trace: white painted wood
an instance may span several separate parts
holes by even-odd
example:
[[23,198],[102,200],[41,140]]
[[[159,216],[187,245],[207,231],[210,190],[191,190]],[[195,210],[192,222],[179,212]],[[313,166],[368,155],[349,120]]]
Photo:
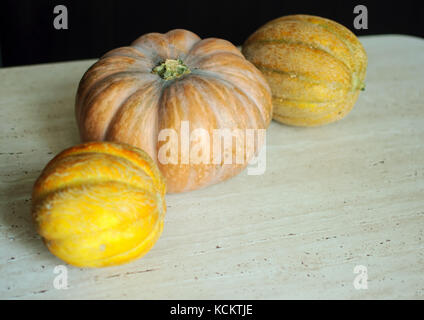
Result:
[[[58,290],[53,287],[54,267],[63,263],[50,254],[34,231],[30,217],[30,196],[32,185],[46,163],[58,152],[79,142],[74,115],[74,99],[78,83],[83,73],[94,61],[85,61],[0,69],[0,298],[27,299],[125,298],[144,299],[267,299],[298,298],[371,299],[404,298],[423,299],[424,291],[424,40],[405,36],[373,36],[361,38],[369,55],[367,87],[351,113],[340,122],[319,128],[311,129],[288,127],[273,122],[267,134],[267,169],[263,176],[248,176],[246,172],[226,182],[201,190],[185,194],[167,196],[168,209],[164,233],[153,249],[143,258],[127,265],[102,269],[68,268],[68,290]],[[356,290],[353,285],[355,265],[365,265],[368,269],[368,290]]]

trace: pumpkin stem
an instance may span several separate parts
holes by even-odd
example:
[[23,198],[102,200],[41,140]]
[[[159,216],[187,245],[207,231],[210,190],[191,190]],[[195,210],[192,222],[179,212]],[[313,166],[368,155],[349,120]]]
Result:
[[158,74],[162,79],[167,80],[171,80],[180,77],[185,74],[187,74],[191,72],[189,68],[185,65],[181,59],[176,60],[172,59],[166,59],[165,62],[159,63],[156,67],[152,69],[152,73]]

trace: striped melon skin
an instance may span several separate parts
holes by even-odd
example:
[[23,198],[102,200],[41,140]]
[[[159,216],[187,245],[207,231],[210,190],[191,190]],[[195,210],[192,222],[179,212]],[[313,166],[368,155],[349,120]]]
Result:
[[273,97],[273,119],[285,124],[299,126],[319,126],[339,120],[348,114],[353,107],[361,90],[363,90],[367,64],[367,56],[363,47],[355,35],[345,27],[333,21],[320,17],[305,15],[291,15],[272,20],[260,28],[247,39],[242,48],[243,55],[262,72],[270,85]]
[[60,153],[49,162],[35,183],[32,194],[32,215],[36,228],[49,250],[59,258],[72,265],[80,267],[103,267],[123,264],[141,257],[151,249],[162,233],[166,210],[165,197],[166,189],[165,180],[153,160],[142,150],[127,145],[107,142],[91,142],[69,148]]

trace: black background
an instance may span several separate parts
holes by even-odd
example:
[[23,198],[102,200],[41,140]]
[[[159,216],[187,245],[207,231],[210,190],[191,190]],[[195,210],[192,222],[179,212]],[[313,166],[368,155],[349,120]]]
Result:
[[[200,0],[194,1],[165,1],[151,0],[147,1],[111,0],[55,0],[2,0],[0,4],[0,36],[1,62],[4,67],[11,66],[52,62],[92,58],[96,58],[116,47],[127,45],[140,35],[150,32],[165,32],[177,28],[183,28],[193,31],[201,37],[217,37],[226,39],[236,44],[241,44],[254,31],[269,20],[285,15],[299,13],[316,15],[332,19],[344,25],[359,35],[382,34],[406,34],[424,37],[424,1],[398,1],[394,3],[372,1],[303,1],[299,0],[209,1]],[[353,8],[360,4],[368,7],[368,30],[354,30],[353,25],[354,15]],[[52,11],[56,5],[65,5],[68,10],[68,30],[57,30],[52,26],[55,15]]]

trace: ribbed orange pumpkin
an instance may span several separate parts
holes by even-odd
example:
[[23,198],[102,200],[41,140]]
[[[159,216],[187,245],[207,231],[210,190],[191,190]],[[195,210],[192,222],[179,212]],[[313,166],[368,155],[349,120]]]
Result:
[[360,90],[364,88],[364,81],[367,64],[367,58],[365,50],[355,35],[345,27],[333,21],[320,17],[304,15],[291,15],[272,20],[260,28],[247,39],[243,46],[242,51],[246,58],[262,71],[271,87],[273,98],[274,110],[273,118],[285,124],[301,126],[317,126],[336,121],[344,117],[352,108],[356,101]]
[[[202,40],[191,31],[176,29],[165,34],[151,33],[142,36],[133,42],[131,46],[115,49],[106,54],[86,72],[80,83],[76,100],[76,115],[82,141],[102,140],[124,142],[143,149],[155,160],[166,179],[168,192],[179,192],[192,190],[222,181],[239,173],[247,164],[253,155],[246,152],[244,163],[214,163],[212,151],[202,163],[184,162],[181,147],[169,140],[158,139],[164,130],[173,130],[178,135],[178,142],[189,145],[189,149],[197,148],[200,154],[212,150],[210,142],[182,141],[182,122],[188,121],[190,135],[196,129],[205,129],[211,138],[215,129],[243,130],[267,128],[272,117],[272,105],[270,89],[263,75],[250,62],[246,60],[238,49],[229,42],[221,39],[211,38]],[[178,161],[166,163],[157,160],[161,147],[170,143],[178,152]],[[233,147],[226,151],[235,157],[237,148]],[[257,153],[261,146],[258,142],[253,150]]]
[[43,238],[49,250],[58,257],[70,264],[82,267],[101,267],[122,264],[140,257],[150,250],[162,232],[166,208],[164,199],[166,186],[163,177],[153,160],[143,151],[127,145],[104,142],[92,142],[73,147],[62,152],[50,161],[34,185],[32,196],[32,214],[39,233]]

